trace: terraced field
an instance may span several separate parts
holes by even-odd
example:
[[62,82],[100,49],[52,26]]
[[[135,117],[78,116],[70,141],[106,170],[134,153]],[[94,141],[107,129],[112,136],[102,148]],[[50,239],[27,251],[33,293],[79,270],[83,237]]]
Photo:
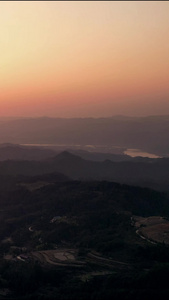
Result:
[[113,269],[129,269],[131,268],[130,264],[124,262],[118,261],[103,257],[100,253],[98,253],[95,251],[89,252],[83,260],[83,261],[78,259],[77,254],[77,250],[73,249],[56,249],[58,250],[53,250],[35,251],[30,253],[29,256],[32,260],[37,261],[43,266],[54,267],[58,266],[65,267],[82,268],[89,264],[90,265],[91,264],[96,266],[100,269],[105,268],[110,270]]
[[30,255],[30,256],[33,260],[38,261],[43,265],[56,266],[77,267],[83,267],[85,263],[77,259],[77,251],[73,249],[60,249],[58,250],[48,250],[31,252]]

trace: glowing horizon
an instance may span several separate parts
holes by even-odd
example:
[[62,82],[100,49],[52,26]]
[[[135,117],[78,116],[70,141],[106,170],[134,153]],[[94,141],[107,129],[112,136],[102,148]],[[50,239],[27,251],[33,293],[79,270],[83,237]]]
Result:
[[138,115],[169,114],[169,41],[168,37],[169,27],[169,3],[164,1],[88,1],[6,1],[0,1],[0,25],[1,29],[0,40],[0,116],[38,116],[45,115],[53,117],[86,117],[111,116],[115,114]]

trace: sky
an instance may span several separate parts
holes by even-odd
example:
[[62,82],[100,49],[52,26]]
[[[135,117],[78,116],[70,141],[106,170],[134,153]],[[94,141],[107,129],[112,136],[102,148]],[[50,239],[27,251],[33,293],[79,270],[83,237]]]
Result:
[[146,115],[169,114],[169,1],[0,1],[0,116],[29,116],[36,117],[40,116],[63,117],[109,117],[115,115],[146,116]]

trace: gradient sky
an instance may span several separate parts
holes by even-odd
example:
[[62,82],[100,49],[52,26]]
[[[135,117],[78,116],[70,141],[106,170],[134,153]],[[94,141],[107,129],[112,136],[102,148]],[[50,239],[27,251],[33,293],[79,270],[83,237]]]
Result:
[[89,117],[110,116],[118,114],[129,115],[138,115],[169,114],[169,1],[54,1],[0,1],[0,116],[26,116]]

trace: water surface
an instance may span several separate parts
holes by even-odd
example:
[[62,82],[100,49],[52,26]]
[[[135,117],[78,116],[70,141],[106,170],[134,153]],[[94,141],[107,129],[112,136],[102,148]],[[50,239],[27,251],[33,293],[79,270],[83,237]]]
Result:
[[141,157],[156,158],[160,158],[160,156],[150,153],[142,151],[138,149],[126,149],[128,150],[124,151],[124,154],[128,155],[132,157],[136,157],[140,156]]

